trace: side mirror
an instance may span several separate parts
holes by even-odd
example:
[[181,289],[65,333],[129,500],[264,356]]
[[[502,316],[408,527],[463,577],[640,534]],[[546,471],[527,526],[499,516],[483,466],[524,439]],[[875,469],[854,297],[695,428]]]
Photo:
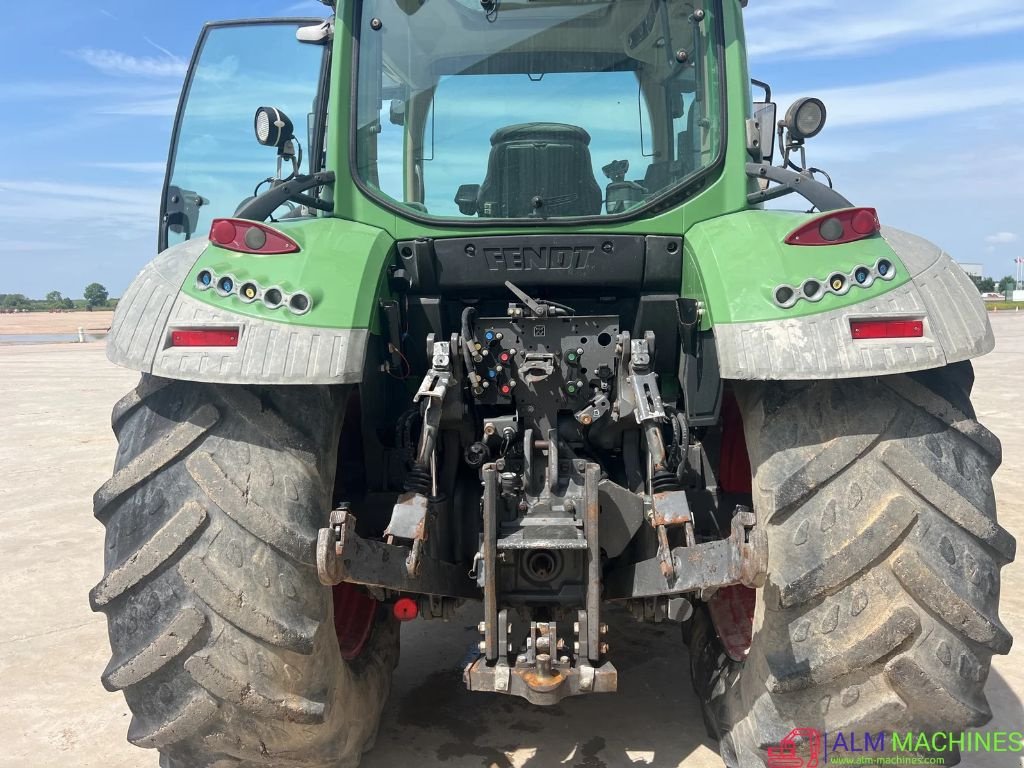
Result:
[[463,215],[471,216],[477,214],[478,210],[478,201],[480,190],[480,184],[462,184],[458,189],[454,200]]
[[758,139],[762,161],[771,164],[773,159],[776,135],[775,131],[777,111],[777,105],[773,102],[754,102],[753,117],[758,129]]
[[389,120],[391,124],[401,126],[405,124],[406,108],[405,100],[397,99],[391,99],[389,109]]
[[294,138],[294,127],[292,121],[281,111],[274,107],[261,107],[256,110],[254,121],[254,129],[257,141],[262,145],[275,147],[280,150],[290,141]]
[[187,240],[196,232],[200,207],[209,204],[209,200],[193,191],[171,185],[167,187],[165,209],[165,220],[168,230],[176,234],[183,234]]
[[750,83],[755,87],[764,90],[764,96],[762,100],[753,102],[753,119],[757,128],[748,138],[748,149],[755,155],[755,143],[762,162],[772,163],[775,148],[777,105],[773,102],[771,86],[767,83],[753,78]]

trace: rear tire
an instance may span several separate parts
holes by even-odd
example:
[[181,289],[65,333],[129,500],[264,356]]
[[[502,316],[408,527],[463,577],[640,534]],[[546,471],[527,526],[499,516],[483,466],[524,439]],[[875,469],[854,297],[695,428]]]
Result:
[[[1002,457],[998,440],[976,421],[968,398],[974,375],[968,362],[918,374],[833,382],[745,384],[737,388],[754,478],[754,507],[769,539],[769,582],[758,594],[751,651],[743,663],[727,659],[705,614],[697,615],[691,637],[694,684],[704,703],[706,718],[728,768],[764,768],[768,746],[777,745],[795,727],[837,732],[959,731],[986,723],[992,716],[983,691],[993,654],[1007,654],[1013,640],[998,618],[1000,568],[1014,559],[1015,539],[997,524],[991,477]],[[933,754],[956,766],[959,753]]]
[[106,526],[105,576],[89,595],[94,609],[106,613],[113,656],[101,679],[106,688],[123,692],[133,715],[127,739],[138,746],[160,749],[162,766],[292,766],[299,768],[354,766],[375,735],[398,652],[398,626],[385,610],[380,612],[362,652],[351,662],[342,659],[333,619],[332,591],[319,583],[315,565],[315,534],[328,520],[345,391],[320,387],[256,388],[189,383],[144,376],[137,388],[115,406],[111,421],[119,443],[114,476],[94,494],[95,514]]

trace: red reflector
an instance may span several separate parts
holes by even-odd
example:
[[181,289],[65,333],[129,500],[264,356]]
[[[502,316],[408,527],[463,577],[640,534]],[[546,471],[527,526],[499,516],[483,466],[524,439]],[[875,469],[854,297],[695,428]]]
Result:
[[298,252],[300,248],[296,242],[276,229],[254,221],[239,219],[218,218],[212,221],[209,235],[211,242],[220,247],[237,252],[272,255]]
[[227,329],[197,329],[173,330],[171,336],[171,346],[176,347],[234,347],[238,345],[239,331],[236,327]]
[[784,241],[787,245],[815,246],[836,245],[858,241],[877,234],[881,229],[876,210],[872,208],[851,208],[826,213],[807,222],[789,234]]
[[853,339],[883,339],[906,338],[918,338],[923,337],[923,320],[853,320],[851,324],[851,331]]
[[401,597],[393,604],[393,613],[396,619],[400,621],[409,621],[415,619],[418,615],[418,603],[414,599],[407,597]]

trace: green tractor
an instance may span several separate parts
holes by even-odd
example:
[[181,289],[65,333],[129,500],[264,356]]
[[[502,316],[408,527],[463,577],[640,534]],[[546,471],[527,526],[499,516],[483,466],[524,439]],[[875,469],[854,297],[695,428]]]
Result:
[[[983,691],[993,653],[1007,653],[1012,639],[998,618],[1000,568],[1014,558],[1015,541],[997,522],[990,477],[1000,462],[1000,442],[974,419],[971,359],[990,351],[994,339],[976,288],[944,251],[915,236],[881,225],[875,210],[851,204],[807,164],[805,143],[823,129],[825,105],[802,98],[778,122],[768,86],[748,76],[740,0],[346,0],[326,10],[330,17],[211,23],[204,28],[180,99],[163,193],[158,253],[121,299],[107,343],[110,360],[143,374],[111,416],[119,447],[113,477],[95,493],[95,515],[106,525],[105,574],[90,599],[107,617],[113,654],[102,681],[125,695],[133,715],[127,738],[173,766],[353,766],[374,741],[397,655],[403,620],[478,621],[479,639],[463,671],[467,689],[520,696],[541,707],[572,696],[614,693],[619,682],[607,622],[628,633],[662,621],[680,624],[705,722],[729,768],[804,764],[826,732],[962,731],[991,717]],[[787,194],[806,212],[764,209]]]

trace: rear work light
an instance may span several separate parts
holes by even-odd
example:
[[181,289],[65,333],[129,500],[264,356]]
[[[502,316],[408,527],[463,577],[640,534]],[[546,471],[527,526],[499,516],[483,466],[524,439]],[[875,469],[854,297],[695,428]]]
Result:
[[210,232],[210,241],[220,247],[237,252],[268,255],[294,253],[300,251],[298,244],[293,240],[277,230],[260,223],[248,220],[229,218],[219,218],[212,221]]
[[191,329],[173,330],[171,334],[171,347],[237,347],[239,338],[239,328],[224,328],[222,329]]
[[784,241],[787,245],[812,246],[837,245],[861,240],[876,235],[880,230],[880,223],[875,208],[852,208],[826,213],[801,226],[789,234]]
[[880,339],[919,338],[923,337],[923,320],[886,320],[851,320],[851,335],[855,339]]

